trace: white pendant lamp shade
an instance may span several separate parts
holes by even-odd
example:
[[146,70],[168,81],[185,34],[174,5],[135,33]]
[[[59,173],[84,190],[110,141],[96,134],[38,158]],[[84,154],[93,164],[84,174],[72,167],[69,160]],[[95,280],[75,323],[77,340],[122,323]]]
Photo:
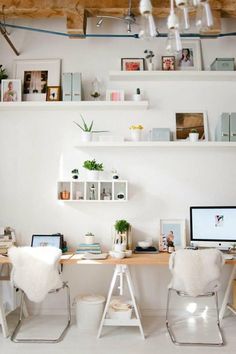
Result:
[[208,2],[201,2],[197,8],[196,19],[196,25],[199,29],[203,31],[208,29],[212,27],[214,23],[212,12],[210,6]]
[[141,0],[140,3],[139,8],[141,15],[145,15],[152,14],[152,5],[150,0]]
[[171,11],[169,17],[168,15],[167,24],[168,29],[174,29],[179,27],[179,21],[178,17],[175,13]]

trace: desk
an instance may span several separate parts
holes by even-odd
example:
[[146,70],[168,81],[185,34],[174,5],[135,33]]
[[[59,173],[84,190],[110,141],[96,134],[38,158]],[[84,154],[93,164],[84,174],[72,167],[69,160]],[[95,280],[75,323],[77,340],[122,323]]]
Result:
[[[67,253],[62,255],[60,263],[64,265],[115,265],[118,272],[128,272],[128,279],[127,280],[131,282],[131,279],[128,270],[128,266],[134,265],[136,266],[141,265],[164,266],[168,266],[169,258],[169,253],[149,254],[133,254],[131,258],[117,259],[109,257],[104,260],[81,260],[79,255],[72,252]],[[233,267],[229,279],[220,311],[220,318],[221,320],[224,316],[229,298],[233,279],[236,275],[236,259],[232,260],[226,260],[225,264],[233,265]],[[10,264],[10,261],[8,257],[0,257],[0,264]],[[109,292],[108,297],[110,293],[113,284],[114,288],[115,272]],[[131,285],[131,292],[132,290],[132,282]],[[119,266],[123,266],[119,269]],[[116,277],[119,275],[116,273]]]

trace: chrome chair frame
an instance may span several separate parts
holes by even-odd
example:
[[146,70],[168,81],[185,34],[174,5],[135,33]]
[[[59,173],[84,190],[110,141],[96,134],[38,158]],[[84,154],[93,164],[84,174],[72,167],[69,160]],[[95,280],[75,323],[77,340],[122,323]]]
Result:
[[175,345],[184,346],[211,346],[216,347],[223,346],[224,342],[222,330],[220,324],[219,314],[218,301],[218,296],[217,292],[209,292],[205,294],[197,296],[197,298],[206,297],[210,297],[214,296],[215,298],[216,312],[216,318],[218,330],[219,338],[219,342],[181,342],[177,340],[172,328],[172,327],[169,322],[169,308],[171,296],[171,292],[174,291],[180,296],[182,296],[191,297],[191,296],[183,292],[175,290],[176,289],[170,288],[168,290],[167,302],[166,315],[166,326],[169,334],[172,341]]
[[67,299],[67,313],[68,319],[65,327],[58,338],[52,339],[31,339],[25,338],[21,339],[17,339],[17,336],[23,323],[23,309],[25,294],[20,288],[19,290],[21,291],[20,310],[19,320],[12,334],[10,340],[16,343],[57,343],[61,341],[65,337],[66,333],[70,326],[71,322],[71,309],[70,294],[70,290],[67,282],[63,282],[63,283],[62,287],[54,290],[52,290],[48,293],[54,293],[58,292],[62,289],[66,289]]

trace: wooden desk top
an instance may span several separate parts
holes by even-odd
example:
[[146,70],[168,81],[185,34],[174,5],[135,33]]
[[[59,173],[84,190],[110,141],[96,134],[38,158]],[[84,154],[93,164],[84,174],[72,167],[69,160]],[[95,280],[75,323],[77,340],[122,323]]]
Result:
[[[60,263],[64,265],[114,265],[118,264],[131,265],[164,265],[164,266],[168,265],[169,259],[169,253],[149,254],[133,254],[131,258],[117,259],[109,257],[104,260],[83,260],[79,259],[79,255],[69,252],[62,255],[61,261]],[[8,257],[0,256],[0,264],[10,264],[10,261]],[[235,265],[236,263],[236,259],[232,260],[226,260],[226,264],[230,264]]]

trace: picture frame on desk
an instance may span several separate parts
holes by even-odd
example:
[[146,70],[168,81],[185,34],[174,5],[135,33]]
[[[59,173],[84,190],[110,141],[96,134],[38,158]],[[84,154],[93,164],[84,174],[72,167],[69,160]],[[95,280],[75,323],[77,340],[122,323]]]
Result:
[[168,240],[173,241],[175,249],[179,249],[187,247],[186,246],[186,236],[185,219],[161,219],[160,222],[160,232],[159,247],[159,251],[166,252],[168,251],[167,246]]
[[188,141],[189,139],[189,134],[191,133],[192,129],[196,130],[199,134],[199,140],[202,141],[207,141],[209,140],[208,129],[208,124],[207,113],[206,111],[198,110],[189,110],[187,111],[181,110],[179,111],[174,113],[175,117],[175,123],[176,127],[174,136],[174,140],[184,140]]
[[23,84],[23,101],[46,101],[47,91],[48,86],[60,86],[60,73],[61,59],[27,59],[25,60],[15,60],[13,70],[15,79],[20,79]]

